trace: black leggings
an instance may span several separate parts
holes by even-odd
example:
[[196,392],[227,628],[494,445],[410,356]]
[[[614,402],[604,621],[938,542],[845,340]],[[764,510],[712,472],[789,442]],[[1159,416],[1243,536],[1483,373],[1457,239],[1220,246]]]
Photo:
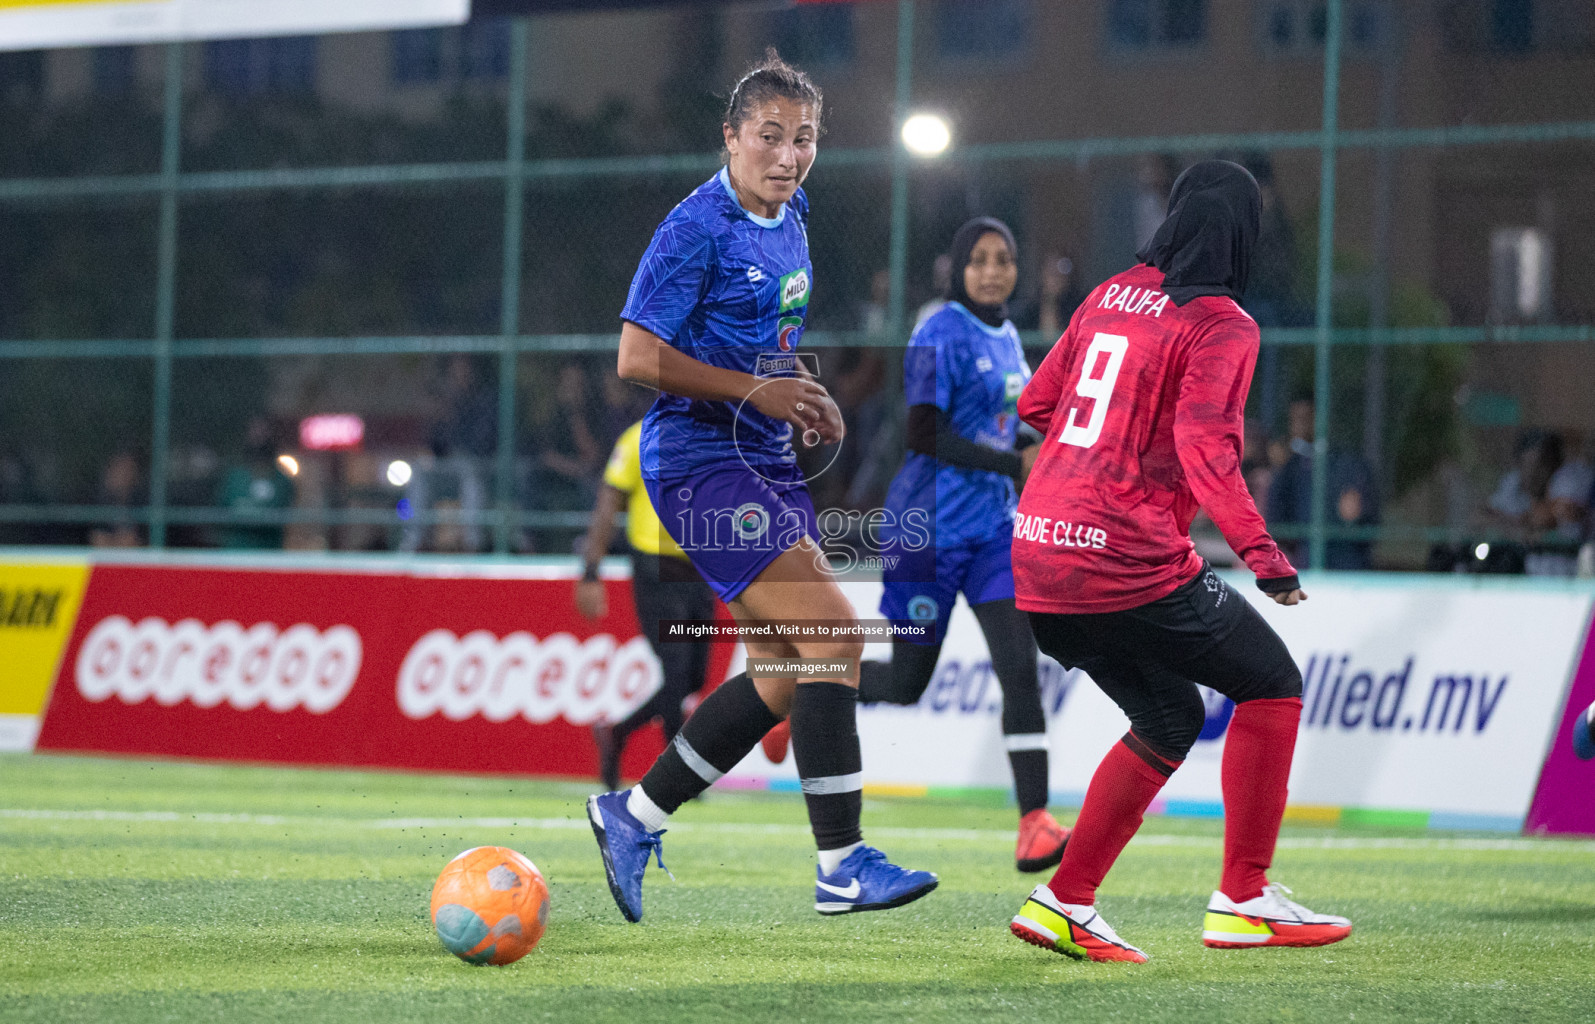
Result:
[[715,611],[713,593],[689,563],[681,559],[633,552],[633,598],[640,628],[661,662],[663,679],[660,689],[643,705],[612,728],[616,742],[623,745],[629,734],[658,717],[668,743],[683,724],[682,702],[704,685],[709,655],[709,642],[660,642],[659,623],[663,620],[712,620]]
[[[1002,730],[1005,735],[1045,734],[1046,724],[1041,703],[1037,670],[1037,646],[1025,613],[1018,611],[1012,598],[971,606],[988,646],[992,665],[1003,695]],[[918,644],[904,640],[895,640],[891,664],[863,661],[859,700],[909,705],[917,704],[928,687],[941,651],[941,644]]]
[[1066,666],[1082,669],[1125,712],[1134,731],[1156,752],[1171,761],[1182,761],[1200,734],[1207,714],[1197,684],[1209,687],[1239,704],[1250,700],[1301,697],[1302,675],[1281,639],[1251,605],[1205,566],[1197,576],[1165,597],[1125,611],[1089,614],[1029,613],[1039,649]]

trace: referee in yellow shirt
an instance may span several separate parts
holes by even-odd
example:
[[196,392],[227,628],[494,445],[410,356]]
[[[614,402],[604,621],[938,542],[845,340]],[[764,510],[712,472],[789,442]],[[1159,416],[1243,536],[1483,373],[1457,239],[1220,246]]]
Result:
[[668,744],[683,724],[682,702],[704,685],[709,655],[708,641],[661,643],[660,620],[712,620],[715,613],[715,596],[659,520],[643,484],[640,463],[640,421],[628,428],[618,439],[609,458],[586,536],[583,574],[576,586],[575,599],[579,612],[592,621],[604,617],[608,610],[606,593],[598,573],[600,561],[610,547],[615,515],[624,503],[627,515],[626,537],[630,548],[634,604],[640,628],[656,653],[663,669],[663,685],[648,701],[620,723],[594,725],[602,782],[610,792],[620,788],[619,767],[626,740],[632,732],[658,717]]

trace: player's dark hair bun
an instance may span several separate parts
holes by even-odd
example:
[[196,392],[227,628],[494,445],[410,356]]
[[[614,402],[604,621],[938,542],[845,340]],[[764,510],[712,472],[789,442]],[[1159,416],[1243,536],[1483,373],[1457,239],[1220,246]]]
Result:
[[774,98],[784,98],[810,104],[814,109],[816,125],[820,123],[823,98],[821,91],[805,72],[785,62],[774,47],[768,47],[763,61],[753,67],[737,82],[730,95],[724,121],[736,132],[755,106]]

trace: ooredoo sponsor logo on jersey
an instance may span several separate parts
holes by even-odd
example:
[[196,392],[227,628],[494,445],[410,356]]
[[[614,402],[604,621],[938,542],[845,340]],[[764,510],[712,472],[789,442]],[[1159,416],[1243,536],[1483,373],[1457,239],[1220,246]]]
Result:
[[581,642],[569,633],[555,633],[540,640],[527,632],[515,632],[501,639],[491,632],[475,631],[461,637],[441,628],[424,635],[406,655],[397,680],[397,701],[404,715],[416,720],[441,712],[446,718],[460,722],[478,714],[493,722],[503,722],[518,715],[535,724],[546,724],[558,716],[575,725],[619,720],[653,694],[662,679],[658,662],[645,639],[639,636],[619,645],[611,634],[599,634]]
[[190,618],[171,624],[152,616],[135,624],[123,616],[110,616],[97,623],[86,636],[74,665],[77,690],[89,701],[100,702],[114,696],[131,705],[150,699],[168,707],[187,700],[204,709],[224,703],[242,712],[262,705],[278,713],[300,708],[319,715],[336,708],[348,694],[358,675],[362,658],[362,640],[352,628],[340,624],[323,631],[303,623],[282,629],[270,622],[246,627],[228,620],[209,626]]

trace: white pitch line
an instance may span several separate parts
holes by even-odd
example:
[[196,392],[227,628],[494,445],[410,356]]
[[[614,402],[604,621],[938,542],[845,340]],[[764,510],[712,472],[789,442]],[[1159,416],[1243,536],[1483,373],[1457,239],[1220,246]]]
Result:
[[152,811],[124,811],[100,809],[81,810],[27,809],[0,809],[0,818],[20,819],[149,822],[193,822],[209,824],[234,824],[279,825],[330,819],[302,818],[245,814],[225,814],[198,812]]
[[[0,809],[0,820],[81,821],[180,824],[363,828],[382,830],[443,829],[586,831],[591,827],[585,818],[438,817],[386,818],[346,818],[326,816],[292,816],[205,812],[39,809]],[[1282,837],[1277,844],[1281,849],[1362,850],[1572,851],[1595,854],[1595,841],[1574,839],[1401,837],[1296,837]],[[921,842],[956,841],[1008,844],[1013,838],[1008,830],[933,828],[875,827],[869,830],[872,836]],[[796,824],[712,823],[673,823],[670,831],[683,833],[808,836],[809,828]],[[1221,849],[1222,839],[1215,836],[1152,835],[1135,836],[1131,845],[1143,847],[1185,847]]]

